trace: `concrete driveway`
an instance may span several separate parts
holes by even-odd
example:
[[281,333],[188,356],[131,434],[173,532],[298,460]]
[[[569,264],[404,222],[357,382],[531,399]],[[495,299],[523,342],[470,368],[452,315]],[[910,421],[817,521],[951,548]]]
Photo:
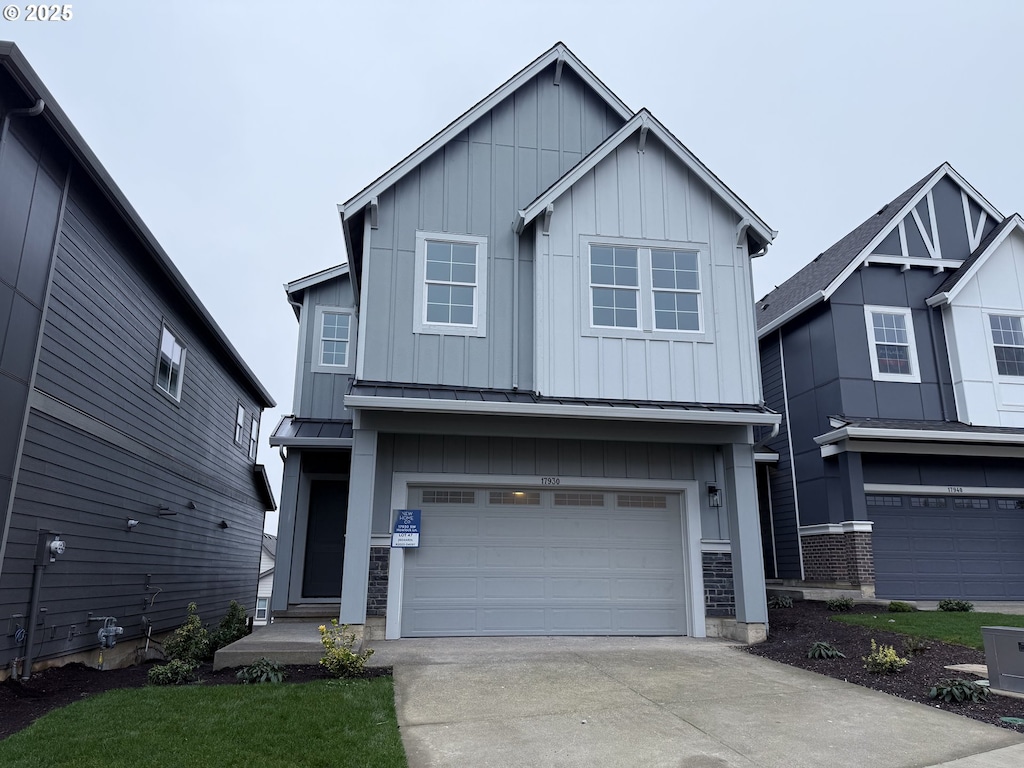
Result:
[[683,638],[571,638],[477,638],[413,639],[375,642],[374,664],[393,665],[398,719],[411,768],[430,766],[526,766],[740,768],[762,767],[809,768],[904,768],[943,765],[952,768],[1018,768],[1024,764],[1024,735],[755,657],[724,641]]

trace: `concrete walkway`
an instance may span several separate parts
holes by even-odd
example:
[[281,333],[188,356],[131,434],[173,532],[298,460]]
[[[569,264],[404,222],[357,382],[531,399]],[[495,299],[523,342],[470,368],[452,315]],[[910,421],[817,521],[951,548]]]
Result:
[[712,768],[864,768],[919,768],[942,765],[946,768],[1018,768],[1024,764],[1024,735],[746,654],[730,642],[684,638],[545,638],[448,638],[374,642],[373,664],[394,666],[397,711],[410,768],[430,766],[553,766],[597,768],[608,766]]

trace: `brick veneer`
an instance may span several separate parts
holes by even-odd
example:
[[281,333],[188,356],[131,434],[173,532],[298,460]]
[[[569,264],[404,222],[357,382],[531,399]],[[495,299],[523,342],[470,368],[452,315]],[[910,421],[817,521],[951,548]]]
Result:
[[385,616],[387,604],[388,578],[390,551],[390,547],[384,546],[371,546],[370,555],[369,578],[367,596],[367,616]]
[[803,552],[804,576],[805,581],[847,584],[854,586],[862,586],[875,583],[871,533],[859,531],[854,532],[805,535],[800,538]]
[[735,597],[733,579],[733,571],[731,553],[723,552],[702,552],[702,563],[704,586],[705,614],[710,617],[735,616]]

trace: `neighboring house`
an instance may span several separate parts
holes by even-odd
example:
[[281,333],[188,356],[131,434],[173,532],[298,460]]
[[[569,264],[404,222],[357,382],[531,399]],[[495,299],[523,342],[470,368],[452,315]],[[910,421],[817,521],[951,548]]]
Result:
[[26,656],[51,663],[60,658],[98,662],[99,629],[118,642],[118,651],[107,650],[106,663],[141,646],[145,635],[173,629],[184,620],[188,603],[195,600],[205,621],[216,621],[232,599],[252,606],[264,511],[275,505],[262,466],[255,463],[260,413],[273,402],[14,45],[0,42],[0,543],[0,607],[7,630],[0,635],[0,667],[27,671]]
[[[556,45],[339,208],[349,263],[291,283],[285,287],[300,323],[294,415],[280,421],[270,443],[286,449],[273,612],[286,614],[318,606],[357,626],[369,615],[386,616],[385,636],[728,633],[745,639],[764,636],[766,609],[754,475],[753,427],[777,425],[781,417],[762,407],[752,300],[751,258],[763,253],[775,233],[647,111],[633,112],[562,44]],[[417,549],[389,548],[396,510],[421,510],[421,542]]]
[[259,577],[253,624],[259,626],[270,624],[269,611],[270,601],[272,593],[277,542],[277,536],[270,534],[264,533],[263,538],[259,570]]
[[948,164],[942,164],[757,303],[762,370],[767,404],[785,415],[781,432],[765,444],[779,455],[777,463],[763,465],[760,473],[765,536],[768,577],[850,585],[885,598],[1024,599],[1024,229],[1018,214],[1005,218]]

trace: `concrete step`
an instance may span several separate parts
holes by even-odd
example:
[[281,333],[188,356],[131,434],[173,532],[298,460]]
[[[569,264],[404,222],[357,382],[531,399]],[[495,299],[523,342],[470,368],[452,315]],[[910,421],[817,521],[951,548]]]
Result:
[[280,622],[297,621],[308,622],[312,620],[318,620],[322,623],[329,623],[331,619],[339,618],[339,604],[291,604],[286,611],[273,611],[273,622]]

